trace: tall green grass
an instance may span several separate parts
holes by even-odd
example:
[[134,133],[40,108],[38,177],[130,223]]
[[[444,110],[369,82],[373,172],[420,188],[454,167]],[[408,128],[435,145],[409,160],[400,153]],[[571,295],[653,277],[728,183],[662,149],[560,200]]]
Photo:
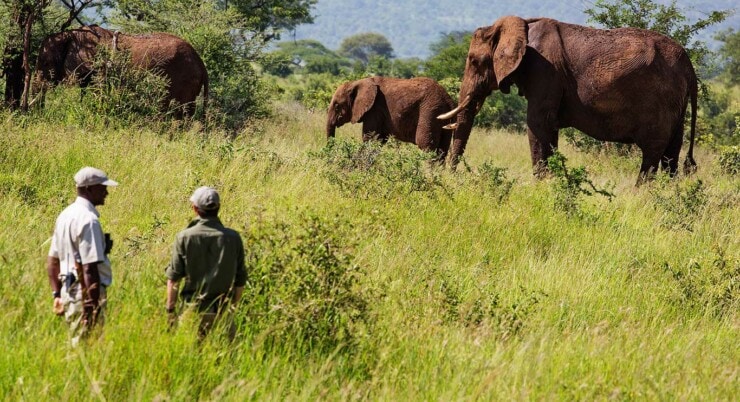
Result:
[[[588,154],[563,145],[569,167],[585,166],[589,179],[615,197],[580,196],[577,207],[586,214],[569,214],[557,208],[557,178],[539,181],[532,178],[527,139],[518,133],[475,131],[465,156],[469,168],[454,173],[429,166],[411,144],[395,144],[373,151],[382,162],[360,171],[326,146],[323,113],[309,113],[294,105],[281,105],[277,116],[232,134],[167,123],[124,130],[97,120],[56,122],[42,113],[25,116],[0,115],[0,205],[3,211],[0,232],[0,345],[0,394],[8,400],[317,400],[629,400],[735,400],[740,393],[739,303],[740,259],[740,179],[722,172],[713,151],[698,149],[699,173],[634,188],[640,159],[634,155]],[[218,187],[222,197],[221,220],[243,233],[250,256],[250,283],[279,287],[274,293],[246,300],[237,318],[241,328],[234,344],[217,334],[197,343],[193,316],[186,316],[176,331],[168,331],[164,306],[166,266],[174,236],[192,218],[187,199],[194,188],[202,184]],[[104,333],[77,349],[69,349],[65,324],[53,315],[44,262],[55,217],[74,197],[73,173],[85,164],[99,167],[120,183],[100,209],[105,230],[114,234],[114,279]],[[338,129],[338,142],[351,158],[362,157],[358,125]],[[354,304],[329,295],[340,290],[362,302]],[[305,309],[304,299],[325,309]]]

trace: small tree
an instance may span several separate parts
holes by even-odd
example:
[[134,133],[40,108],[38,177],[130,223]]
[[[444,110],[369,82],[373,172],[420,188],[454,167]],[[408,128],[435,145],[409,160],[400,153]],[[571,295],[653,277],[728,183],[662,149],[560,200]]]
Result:
[[391,44],[386,37],[378,33],[361,33],[345,38],[342,42],[338,52],[342,55],[360,61],[365,67],[373,56],[379,56],[388,59],[393,58],[393,49]]
[[472,34],[468,32],[455,31],[444,35],[436,42],[429,46],[432,54],[427,60],[424,67],[426,75],[438,81],[447,78],[458,78],[464,75],[465,64]]
[[309,39],[303,40],[282,42],[277,44],[277,50],[270,53],[271,59],[265,66],[266,70],[271,74],[285,77],[295,72],[305,71],[309,73],[328,73],[334,75],[338,75],[343,68],[349,69],[351,64],[349,60],[341,57],[318,41]]
[[719,51],[723,70],[724,70],[723,74],[727,77],[728,81],[733,85],[740,84],[740,32],[730,29],[716,34],[715,38],[723,43]]
[[[39,20],[43,20],[48,8],[52,4],[52,0],[8,0],[0,4],[0,15],[7,17],[11,24],[5,27],[6,31],[4,47],[2,57],[2,74],[5,78],[5,89],[4,100],[6,105],[13,109],[20,108],[27,111],[30,90],[32,55],[35,41],[40,41],[39,37],[34,34],[34,27]],[[94,0],[60,0],[61,5],[57,8],[67,14],[66,19],[62,16],[55,21],[60,25],[50,24],[55,27],[44,33],[59,32],[67,29],[75,20],[79,22],[79,14],[94,2]]]

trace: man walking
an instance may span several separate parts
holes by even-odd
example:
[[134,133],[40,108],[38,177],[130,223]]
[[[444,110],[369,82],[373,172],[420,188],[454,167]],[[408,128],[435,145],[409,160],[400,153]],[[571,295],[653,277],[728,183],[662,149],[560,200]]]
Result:
[[92,167],[84,167],[75,174],[77,197],[75,201],[61,212],[57,219],[47,259],[47,271],[54,301],[53,310],[58,315],[64,315],[69,326],[72,345],[76,346],[81,338],[96,324],[103,324],[107,294],[106,289],[112,282],[111,264],[108,258],[112,245],[109,235],[104,234],[99,219],[99,213],[95,207],[103,205],[108,194],[107,187],[119,185],[114,181],[109,179],[103,171]]
[[[179,280],[185,278],[180,294],[184,300],[198,310],[201,315],[201,321],[199,327],[199,337],[204,337],[220,318],[227,313],[230,305],[235,306],[240,300],[247,278],[243,243],[239,234],[234,230],[224,227],[218,217],[220,206],[220,197],[215,189],[203,186],[195,190],[190,199],[192,209],[197,216],[186,229],[177,234],[173,248],[171,262],[166,269],[167,285],[166,309],[171,318],[174,317],[178,295]],[[232,339],[236,332],[233,323],[229,323],[229,335]]]

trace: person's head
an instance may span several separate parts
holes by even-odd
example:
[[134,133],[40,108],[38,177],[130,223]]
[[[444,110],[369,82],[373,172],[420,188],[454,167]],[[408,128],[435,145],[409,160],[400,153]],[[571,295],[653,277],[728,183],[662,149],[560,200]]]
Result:
[[117,182],[108,178],[106,174],[102,170],[91,167],[84,167],[77,172],[74,177],[77,190],[77,195],[90,201],[94,206],[103,205],[106,197],[108,195],[107,186],[118,186]]
[[193,210],[201,217],[217,217],[220,207],[220,198],[218,193],[214,188],[203,186],[195,190],[190,199]]

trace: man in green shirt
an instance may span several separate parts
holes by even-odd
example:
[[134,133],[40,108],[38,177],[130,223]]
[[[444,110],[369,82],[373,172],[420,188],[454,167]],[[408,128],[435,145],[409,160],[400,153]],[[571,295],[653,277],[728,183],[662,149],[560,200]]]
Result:
[[[239,234],[234,230],[224,227],[218,217],[220,206],[220,197],[215,189],[206,186],[196,189],[190,199],[193,210],[197,216],[185,229],[177,234],[173,248],[171,261],[165,272],[167,279],[167,292],[166,309],[171,318],[175,316],[180,279],[185,279],[180,294],[185,302],[197,309],[201,315],[199,330],[199,337],[205,336],[218,320],[239,302],[247,280],[243,242]],[[229,335],[233,338],[235,330],[232,322],[229,326]]]

